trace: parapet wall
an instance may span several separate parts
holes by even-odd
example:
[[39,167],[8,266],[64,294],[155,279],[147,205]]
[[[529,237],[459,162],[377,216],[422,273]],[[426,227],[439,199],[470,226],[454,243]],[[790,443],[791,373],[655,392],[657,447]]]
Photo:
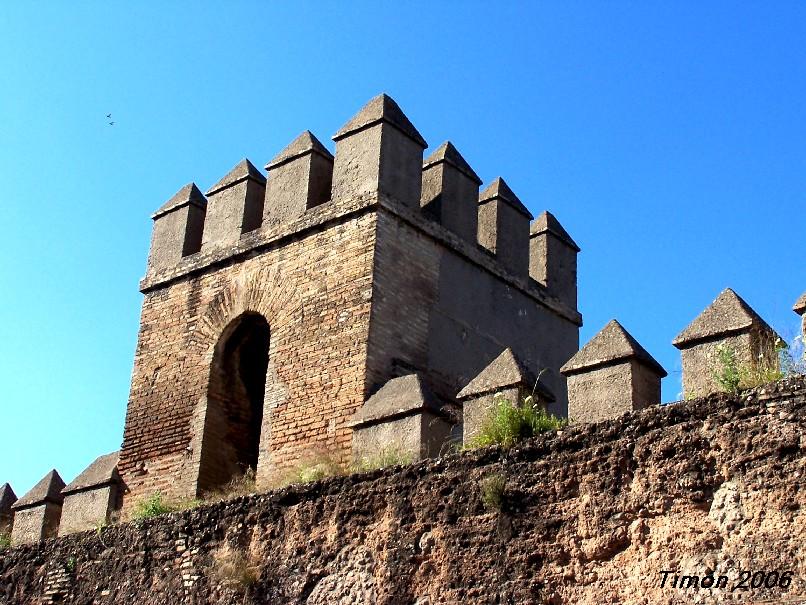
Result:
[[[534,439],[506,452],[493,448],[360,475],[332,479],[152,519],[10,549],[0,557],[0,602],[17,604],[62,602],[129,603],[362,603],[435,605],[445,603],[651,604],[757,602],[806,594],[806,441],[806,378],[801,376],[731,397],[720,395],[630,413],[615,420],[572,427]],[[220,549],[243,553],[255,565],[256,581],[226,588],[212,559]],[[736,589],[741,571],[792,572],[789,588]],[[492,475],[506,480],[501,507],[485,508],[480,485]],[[681,576],[703,578],[727,577],[727,588],[679,588]]]

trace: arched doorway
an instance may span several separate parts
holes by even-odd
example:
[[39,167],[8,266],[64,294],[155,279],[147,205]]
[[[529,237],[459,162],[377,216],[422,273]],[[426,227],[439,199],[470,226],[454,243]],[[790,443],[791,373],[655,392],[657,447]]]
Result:
[[210,372],[197,492],[201,493],[215,489],[250,470],[254,471],[257,466],[268,360],[270,336],[269,326],[264,317],[256,313],[244,313],[229,324],[222,334],[215,348]]

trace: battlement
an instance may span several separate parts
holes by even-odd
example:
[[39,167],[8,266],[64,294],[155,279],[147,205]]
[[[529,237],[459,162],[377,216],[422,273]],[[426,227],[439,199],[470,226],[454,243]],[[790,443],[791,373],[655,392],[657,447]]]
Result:
[[[582,320],[576,309],[576,243],[559,253],[540,234],[566,233],[551,214],[553,230],[543,228],[545,213],[530,227],[531,213],[501,177],[495,179],[479,194],[481,180],[450,140],[443,143],[423,162],[423,151],[428,144],[393,99],[383,93],[371,100],[332,137],[336,144],[335,156],[307,129],[265,165],[267,177],[245,158],[203,195],[193,183],[185,186],[153,215],[154,227],[147,271],[140,288],[145,291],[168,282],[238,258],[270,245],[282,245],[283,241],[380,206],[397,213],[483,267],[580,325]],[[492,263],[480,259],[482,255],[493,259]],[[573,297],[567,294],[572,280]]]
[[[355,424],[361,406],[398,389],[382,389],[392,380],[409,376],[401,385],[420,384],[449,406],[469,381],[507,349],[528,369],[544,369],[548,407],[564,416],[568,395],[559,368],[577,349],[581,317],[576,307],[576,246],[554,217],[545,226],[545,212],[537,221],[505,180],[499,176],[480,191],[483,182],[452,142],[446,140],[424,159],[425,139],[393,99],[383,93],[370,101],[334,133],[335,154],[307,129],[265,164],[266,174],[244,158],[204,194],[192,183],[184,187],[156,212],[146,274],[139,286],[145,296],[119,470],[127,487],[134,496],[156,489],[189,496],[217,487],[248,468],[255,470],[259,484],[312,449],[327,449],[344,461],[357,451],[351,443],[378,444],[377,422]],[[418,434],[439,424],[443,442],[453,417],[438,410],[433,418],[395,419]],[[432,451],[413,440],[412,451]]]

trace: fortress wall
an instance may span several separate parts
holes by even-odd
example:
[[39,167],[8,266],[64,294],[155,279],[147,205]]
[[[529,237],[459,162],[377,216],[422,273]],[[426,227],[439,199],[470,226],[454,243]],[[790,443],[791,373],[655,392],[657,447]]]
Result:
[[549,369],[541,378],[558,399],[549,410],[565,416],[567,407],[566,381],[557,371],[578,349],[578,325],[540,303],[521,288],[502,278],[500,270],[494,272],[481,267],[468,256],[387,209],[379,211],[375,264],[372,324],[370,334],[368,379],[376,389],[387,380],[397,358],[426,375],[434,388],[451,398],[508,346],[537,374],[543,368]]
[[[492,448],[360,475],[327,480],[160,517],[137,524],[124,524],[10,549],[0,557],[0,602],[20,605],[61,602],[131,605],[146,603],[287,603],[313,605],[337,603],[419,604],[488,603],[576,605],[786,602],[806,593],[806,445],[802,437],[806,424],[806,379],[800,377],[732,397],[721,395],[638,411],[603,423],[575,426],[528,441],[507,452]],[[257,572],[254,584],[227,584],[213,556],[220,552],[241,553]],[[792,572],[790,586],[730,591],[738,584],[740,570]],[[709,573],[727,578],[727,589],[672,587],[673,575],[704,577]],[[480,483],[494,474],[506,478],[501,508],[484,507]],[[665,587],[661,572],[670,571]]]
[[132,379],[132,386],[119,468],[131,493],[126,496],[127,507],[137,498],[159,490],[169,495],[194,495],[204,439],[198,437],[205,422],[207,387],[214,348],[225,328],[245,310],[263,314],[270,326],[269,364],[258,469],[259,481],[307,448],[336,446],[349,455],[350,433],[343,425],[364,399],[365,342],[368,327],[375,216],[371,213],[362,213],[297,236],[277,247],[262,250],[259,254],[232,264],[222,263],[146,291]]

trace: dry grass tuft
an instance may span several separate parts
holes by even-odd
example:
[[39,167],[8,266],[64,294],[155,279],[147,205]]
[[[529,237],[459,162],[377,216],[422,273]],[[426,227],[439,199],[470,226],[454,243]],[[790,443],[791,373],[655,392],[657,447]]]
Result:
[[260,559],[252,553],[247,553],[242,550],[234,549],[225,544],[213,552],[213,562],[210,568],[210,576],[220,584],[239,592],[243,592],[258,582],[260,575]]

